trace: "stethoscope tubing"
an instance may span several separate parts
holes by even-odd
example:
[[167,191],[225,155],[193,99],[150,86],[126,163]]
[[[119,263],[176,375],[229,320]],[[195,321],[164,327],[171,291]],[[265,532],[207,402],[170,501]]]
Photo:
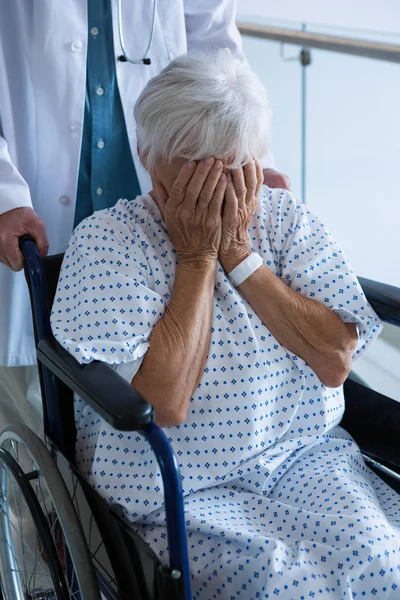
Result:
[[149,59],[148,54],[151,48],[153,41],[154,36],[155,28],[157,5],[158,0],[153,0],[153,7],[152,22],[149,40],[148,45],[144,54],[142,58],[138,59],[131,59],[128,54],[125,47],[123,31],[122,20],[122,0],[118,0],[118,27],[120,43],[122,51],[122,55],[121,59],[132,64],[151,64],[151,60]]

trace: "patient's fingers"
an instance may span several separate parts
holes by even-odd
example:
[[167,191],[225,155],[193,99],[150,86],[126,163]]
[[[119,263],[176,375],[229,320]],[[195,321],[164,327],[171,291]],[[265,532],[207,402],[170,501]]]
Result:
[[236,169],[232,169],[231,173],[232,175],[233,183],[235,191],[239,205],[245,202],[247,191],[243,169],[244,168],[240,167]]
[[225,196],[223,208],[223,222],[228,223],[233,222],[237,216],[238,207],[238,203],[233,181],[232,175],[230,172],[227,177],[227,180]]
[[222,205],[224,198],[226,190],[227,180],[227,176],[223,173],[220,172],[219,179],[215,188],[212,199],[209,205],[209,213],[212,217],[213,215],[221,217]]
[[222,161],[216,160],[211,168],[200,192],[196,206],[200,211],[207,210],[208,206],[213,199],[216,188],[221,176],[223,164]]
[[214,164],[214,157],[209,157],[199,162],[191,179],[186,188],[185,199],[184,203],[186,208],[194,210],[197,202],[202,191],[208,176]]
[[179,206],[185,199],[186,189],[192,177],[196,167],[196,161],[189,161],[183,165],[178,175],[173,184],[168,201],[171,207],[171,208]]
[[255,163],[252,159],[251,161],[245,164],[243,168],[244,177],[246,190],[247,190],[246,195],[246,203],[251,205],[254,201],[254,197],[256,193],[257,185],[257,175]]
[[255,162],[256,172],[257,182],[257,186],[255,195],[256,195],[257,199],[262,185],[263,184],[264,176],[262,168],[260,164],[256,159]]

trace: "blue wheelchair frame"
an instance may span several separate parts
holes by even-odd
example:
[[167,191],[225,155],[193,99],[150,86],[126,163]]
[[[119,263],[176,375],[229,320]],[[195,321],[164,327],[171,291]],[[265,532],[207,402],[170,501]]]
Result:
[[[25,236],[20,241],[20,247],[25,259],[25,271],[30,289],[32,309],[36,328],[35,334],[38,360],[44,404],[44,419],[45,433],[65,456],[71,455],[71,436],[63,427],[63,420],[57,394],[57,378],[61,381],[88,403],[104,418],[118,429],[127,431],[132,430],[138,431],[147,439],[158,461],[164,487],[164,495],[169,551],[169,566],[172,579],[183,579],[184,600],[191,600],[190,576],[181,481],[177,460],[167,437],[163,431],[153,420],[153,409],[140,394],[106,365],[97,361],[86,365],[81,365],[56,342],[51,332],[50,323],[50,311],[44,267],[35,243],[31,238]],[[114,394],[112,400],[103,397],[99,398],[93,385],[100,372],[105,375],[108,383]],[[93,372],[97,377],[86,377]]]

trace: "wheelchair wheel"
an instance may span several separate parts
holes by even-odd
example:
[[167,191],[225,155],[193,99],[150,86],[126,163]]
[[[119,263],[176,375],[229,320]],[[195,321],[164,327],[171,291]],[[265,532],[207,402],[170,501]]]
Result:
[[2,587],[4,600],[101,600],[98,584],[84,536],[65,484],[50,453],[42,441],[28,428],[20,423],[6,427],[0,435],[0,550]]

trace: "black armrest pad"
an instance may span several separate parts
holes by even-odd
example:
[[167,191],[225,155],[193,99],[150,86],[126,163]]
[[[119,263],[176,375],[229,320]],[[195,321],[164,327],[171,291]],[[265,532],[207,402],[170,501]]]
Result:
[[151,406],[133,387],[106,364],[96,361],[86,365],[81,365],[64,349],[53,338],[40,340],[37,349],[37,355],[39,360],[82,399],[89,403],[92,408],[116,429],[123,431],[130,431],[139,430],[153,419],[153,410]]
[[350,433],[360,447],[363,452],[396,471],[400,471],[400,403],[349,379],[344,384],[345,402],[345,413],[340,425]]
[[400,288],[361,277],[359,277],[359,281],[369,302],[375,311],[382,320],[397,326],[400,326]]

